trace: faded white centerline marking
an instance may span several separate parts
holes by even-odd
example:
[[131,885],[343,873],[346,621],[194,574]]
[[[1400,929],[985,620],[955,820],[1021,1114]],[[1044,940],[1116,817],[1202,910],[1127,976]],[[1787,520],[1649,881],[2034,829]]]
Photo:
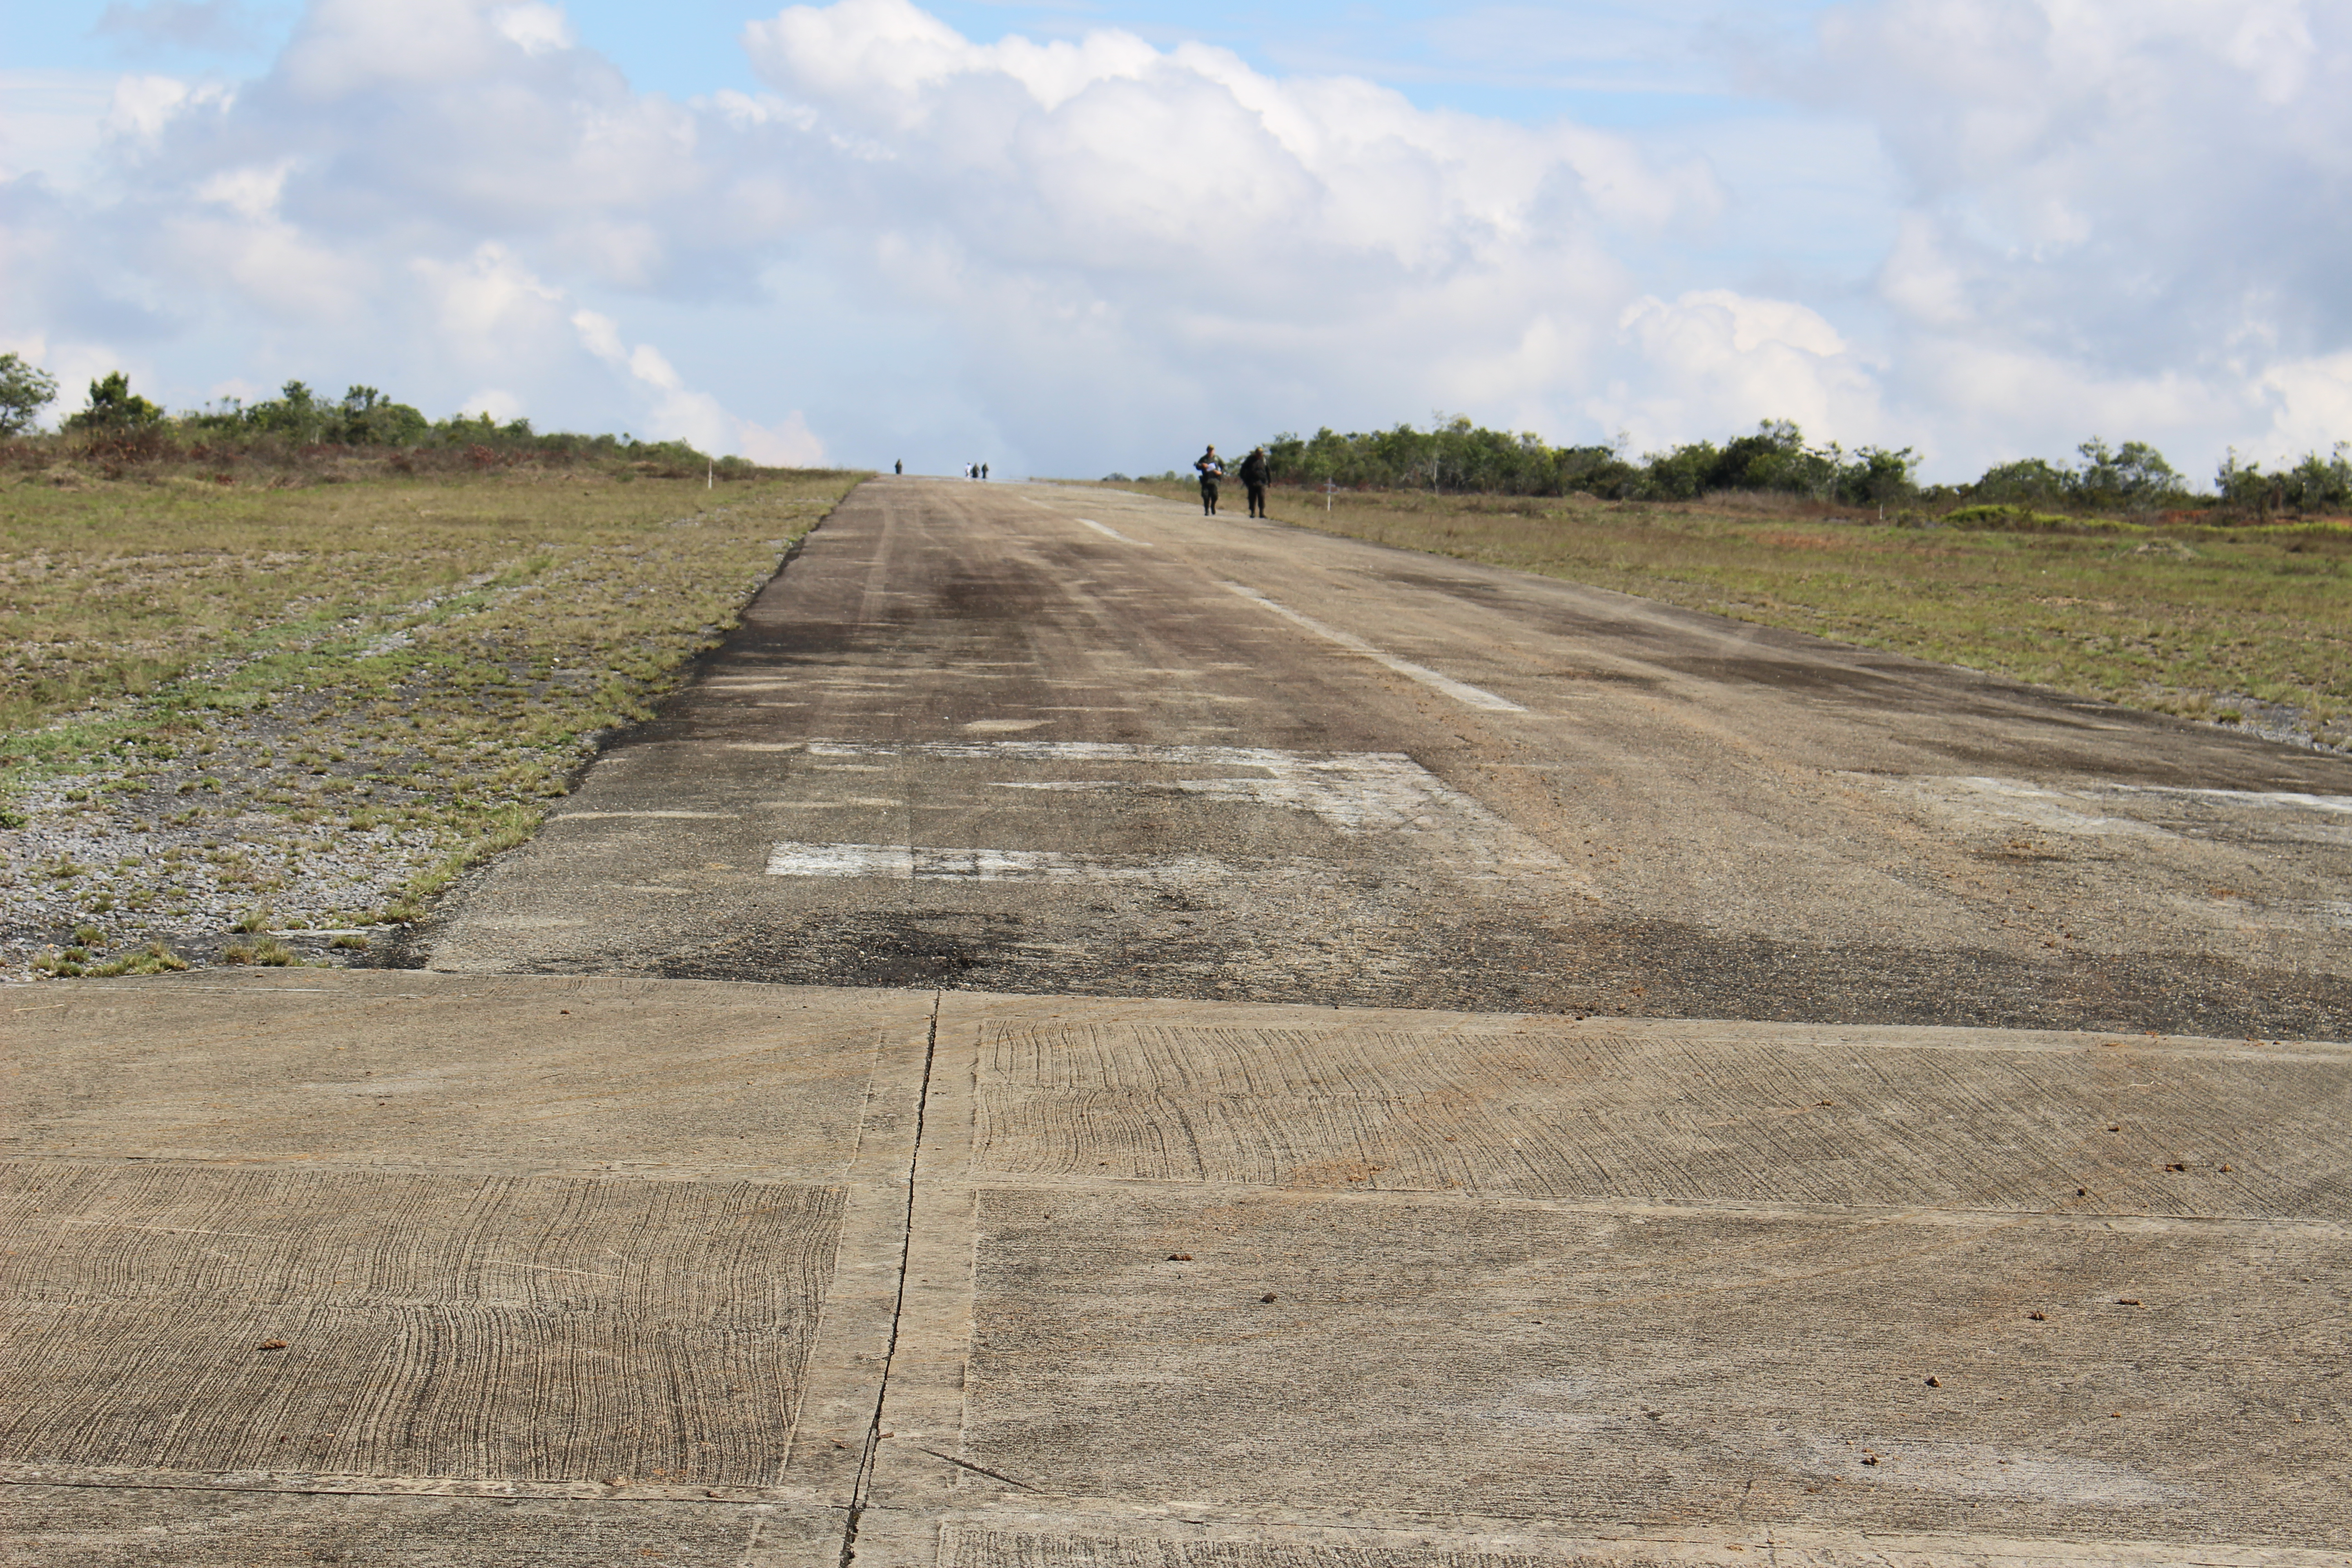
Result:
[[1426,667],[1392,656],[1359,637],[1322,623],[1237,583],[1224,582],[1220,586],[1286,618],[1324,640],[1441,692],[1471,708],[1496,712],[1527,712],[1524,707],[1484,689],[1455,679]]
[[1120,542],[1144,548],[1154,547],[1148,542],[1132,539],[1109,527],[1091,519],[1078,517],[1076,521],[1105,536]]
[[701,819],[732,819],[739,813],[688,810],[621,810],[617,811],[580,811],[559,814],[552,820],[592,820],[630,818]]
[[774,845],[766,866],[768,876],[913,880],[1044,882],[1048,881],[1090,881],[1204,882],[1232,878],[1234,869],[1223,862],[1204,857],[1150,858],[1090,857],[1046,851],[927,847],[864,844],[814,844],[788,841]]
[[[811,740],[805,749],[811,759],[862,759],[866,766],[922,761],[1044,764],[1060,769],[1136,766],[1213,771],[1228,776],[998,778],[969,782],[1032,797],[1093,796],[1113,802],[1176,799],[1304,812],[1343,835],[1396,834],[1418,853],[1441,857],[1450,876],[1467,880],[1514,879],[1530,875],[1590,892],[1590,879],[1550,848],[1400,753],[1351,752],[1307,753],[1269,748],[1199,744],[1024,741],[901,743]],[[1242,870],[1216,861],[1102,860],[1064,856],[1049,859],[1083,869],[1052,875],[1129,879],[1287,875],[1254,861]],[[777,874],[916,877],[909,855],[981,853],[892,848],[875,852],[908,869],[809,871],[790,861]]]

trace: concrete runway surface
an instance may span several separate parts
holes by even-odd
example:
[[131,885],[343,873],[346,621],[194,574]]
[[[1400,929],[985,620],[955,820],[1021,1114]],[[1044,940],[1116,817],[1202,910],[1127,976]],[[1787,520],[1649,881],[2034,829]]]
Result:
[[1404,1563],[2342,1564],[2352,1525],[2345,1321],[2352,1299],[2352,1047],[1939,1028],[1634,1020],[592,978],[299,971],[30,992],[10,1019],[11,1131],[0,1169],[9,1332],[0,1342],[0,1551],[11,1563],[784,1567],[870,1565],[1369,1568]]
[[2352,1563],[2352,1061],[2343,932],[2352,786],[2345,763],[1561,585],[1086,490],[880,481],[856,492],[660,721],[604,759],[543,835],[468,887],[430,947],[431,971],[215,973],[14,993],[0,1173],[0,1563],[114,1565],[692,1568],[1565,1568],[1570,1564],[2305,1566]]
[[2352,1038],[2352,762],[1539,578],[1364,545],[1111,491],[883,479],[857,489],[754,604],[743,627],[659,719],[606,754],[539,837],[470,890],[430,946],[431,967],[1440,1008]]

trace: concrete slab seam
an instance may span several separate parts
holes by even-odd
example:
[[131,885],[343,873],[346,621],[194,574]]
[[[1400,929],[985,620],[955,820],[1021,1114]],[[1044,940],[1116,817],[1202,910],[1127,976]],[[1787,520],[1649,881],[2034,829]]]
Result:
[[927,1037],[923,1069],[916,1103],[912,1145],[908,1165],[904,1226],[890,1329],[884,1353],[875,1403],[848,1506],[839,1563],[845,1568],[854,1561],[859,1528],[872,1487],[887,1402],[891,1369],[898,1351],[904,1314],[908,1261],[912,1249],[916,1219],[916,1193],[931,1079],[937,1054],[939,1013],[945,993],[935,993]]

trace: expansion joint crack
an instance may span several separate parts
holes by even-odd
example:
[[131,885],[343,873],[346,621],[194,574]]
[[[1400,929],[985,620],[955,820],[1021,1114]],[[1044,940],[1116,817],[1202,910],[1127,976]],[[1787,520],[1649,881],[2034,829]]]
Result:
[[890,1323],[874,1409],[866,1436],[849,1505],[839,1562],[840,1568],[849,1568],[855,1560],[857,1537],[869,1500],[882,1436],[891,1374],[902,1325],[916,1214],[917,1187],[930,1084],[936,1058],[939,1017],[945,993],[936,993],[927,1035],[925,1057],[915,1112],[912,1144],[909,1154],[901,1249]]

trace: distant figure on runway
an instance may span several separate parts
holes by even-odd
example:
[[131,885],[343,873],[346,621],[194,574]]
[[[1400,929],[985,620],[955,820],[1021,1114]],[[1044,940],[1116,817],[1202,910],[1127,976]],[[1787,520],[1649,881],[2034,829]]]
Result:
[[1265,495],[1270,475],[1270,464],[1263,445],[1253,448],[1239,465],[1238,475],[1245,486],[1250,517],[1263,519],[1265,515]]
[[903,476],[904,469],[903,465],[903,459],[894,461],[894,475]]
[[1219,493],[1219,481],[1224,471],[1212,443],[1193,466],[1199,473],[1204,515],[1216,515]]
[[985,482],[989,478],[990,470],[989,466],[985,461],[980,465],[980,477]]

